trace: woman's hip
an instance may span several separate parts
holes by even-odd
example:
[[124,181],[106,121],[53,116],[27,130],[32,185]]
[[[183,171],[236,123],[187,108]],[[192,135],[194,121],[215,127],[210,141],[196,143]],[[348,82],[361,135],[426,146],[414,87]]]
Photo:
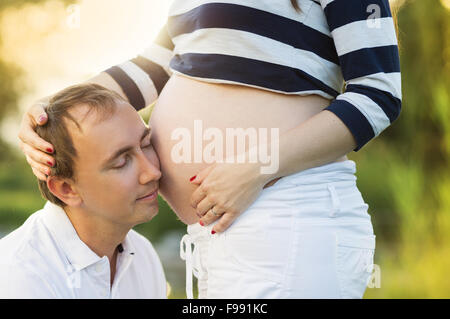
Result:
[[345,228],[310,224],[295,228],[295,226],[283,228],[269,229],[258,227],[236,230],[232,228],[222,233],[211,236],[210,240],[198,244],[199,261],[198,284],[201,298],[352,298],[362,298],[370,279],[373,268],[375,247],[375,238],[370,228],[358,225],[349,226]]
[[[273,298],[306,297],[317,298],[362,297],[364,282],[370,274],[375,246],[375,239],[370,216],[367,212],[368,207],[356,186],[355,168],[353,160],[330,164],[284,177],[272,186],[263,190],[255,202],[235,220],[229,229],[222,233],[205,237],[199,245],[203,247],[201,258],[203,267],[203,271],[207,272],[207,297],[212,298]],[[187,231],[195,229],[199,230],[198,226],[189,226]]]

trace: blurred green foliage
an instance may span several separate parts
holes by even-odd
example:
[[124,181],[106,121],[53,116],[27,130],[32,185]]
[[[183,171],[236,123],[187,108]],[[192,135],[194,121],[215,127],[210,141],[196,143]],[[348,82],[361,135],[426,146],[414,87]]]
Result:
[[450,298],[450,281],[446,279],[450,263],[450,104],[450,10],[442,5],[442,1],[428,0],[411,0],[405,2],[399,12],[398,16],[402,79],[403,105],[401,114],[396,122],[360,154],[355,154],[359,172],[358,185],[364,197],[369,204],[377,240],[375,262],[380,266],[381,274],[380,288],[367,289],[366,298]]
[[[365,298],[450,298],[450,282],[447,278],[447,273],[450,268],[450,113],[450,10],[445,8],[439,0],[406,0],[398,13],[398,21],[401,61],[403,101],[402,111],[397,121],[377,138],[367,144],[362,151],[349,153],[348,157],[357,163],[357,184],[369,208],[377,238],[375,262],[379,267],[380,282],[375,282],[376,288],[368,288]],[[8,146],[0,140],[0,228],[18,227],[30,214],[43,206],[44,201],[40,196],[35,179],[22,154]],[[15,111],[17,103],[20,71],[0,60],[0,121],[8,111]],[[184,226],[160,197],[160,214],[151,222],[135,228],[153,241],[158,241],[169,229],[185,230]],[[8,6],[38,1],[19,1],[9,0],[0,2],[0,11]],[[151,112],[150,107],[140,113],[146,120]]]

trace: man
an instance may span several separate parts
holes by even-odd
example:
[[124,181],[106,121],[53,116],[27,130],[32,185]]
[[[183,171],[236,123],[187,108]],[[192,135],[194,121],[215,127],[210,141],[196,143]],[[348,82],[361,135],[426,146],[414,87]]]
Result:
[[161,175],[158,158],[150,142],[151,130],[142,120],[133,107],[117,94],[96,84],[82,84],[67,88],[53,96],[46,107],[49,122],[38,129],[38,134],[54,145],[54,163],[46,181],[39,181],[39,187],[43,196],[48,200],[43,209],[31,215],[22,226],[0,240],[0,298],[166,298],[166,281],[160,261],[150,242],[131,228],[136,225],[150,220],[158,213],[157,191]]

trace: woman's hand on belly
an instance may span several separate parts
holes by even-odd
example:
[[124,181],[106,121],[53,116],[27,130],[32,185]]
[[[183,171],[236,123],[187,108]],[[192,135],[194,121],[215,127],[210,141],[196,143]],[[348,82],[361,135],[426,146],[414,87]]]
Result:
[[[259,195],[267,181],[268,176],[260,173],[260,164],[247,161],[239,163],[235,160],[231,163],[215,163],[198,173],[191,183],[198,185],[198,187],[193,193],[191,197],[191,206],[196,209],[200,219],[199,223],[204,226],[208,225],[219,219],[212,229],[212,233],[225,231],[242,212],[252,205]],[[213,215],[212,208],[217,215]]]

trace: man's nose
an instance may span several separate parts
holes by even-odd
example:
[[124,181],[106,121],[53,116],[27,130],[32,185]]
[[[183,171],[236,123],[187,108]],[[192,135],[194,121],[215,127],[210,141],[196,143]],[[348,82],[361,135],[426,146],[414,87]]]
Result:
[[144,155],[146,154],[141,153],[139,157],[140,170],[139,181],[142,184],[146,184],[152,181],[156,181],[160,179],[161,177],[161,171]]

